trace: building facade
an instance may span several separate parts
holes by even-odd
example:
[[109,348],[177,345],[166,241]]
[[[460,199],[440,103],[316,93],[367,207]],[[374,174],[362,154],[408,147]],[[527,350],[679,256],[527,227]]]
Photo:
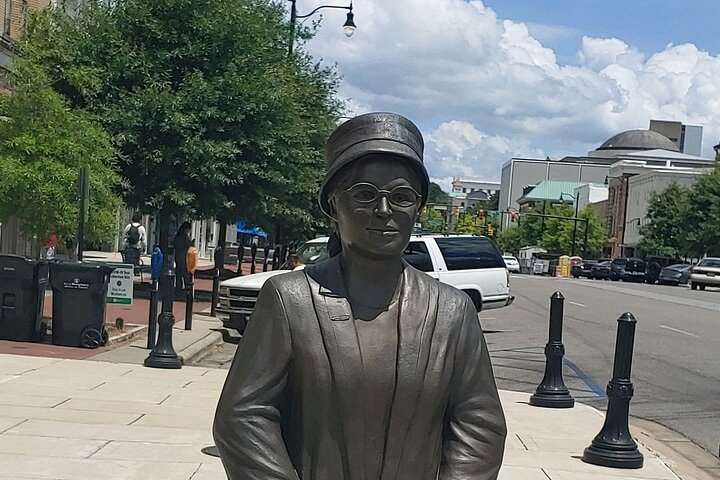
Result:
[[[529,187],[546,182],[577,182],[586,186],[578,186],[573,195],[579,199],[578,210],[587,205],[602,205],[598,212],[604,211],[604,223],[606,228],[607,238],[604,254],[610,256],[632,254],[640,239],[638,228],[646,221],[647,204],[653,192],[662,191],[674,177],[681,184],[686,184],[714,167],[714,160],[681,151],[700,151],[701,145],[702,127],[683,126],[680,122],[665,122],[652,120],[651,124],[654,130],[630,130],[613,136],[596,149],[581,157],[569,156],[558,160],[513,158],[503,165],[501,177],[500,210],[520,211],[520,201],[525,199]],[[665,131],[674,136],[669,138],[655,130]],[[602,191],[601,185],[607,186],[606,193]],[[511,225],[506,217],[504,226]],[[651,175],[657,172],[664,174]]]

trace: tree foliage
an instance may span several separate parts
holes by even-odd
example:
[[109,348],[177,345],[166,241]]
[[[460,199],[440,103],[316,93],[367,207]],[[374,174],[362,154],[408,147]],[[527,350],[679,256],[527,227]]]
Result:
[[335,99],[337,78],[333,70],[318,66],[301,48],[287,55],[287,28],[282,4],[268,0],[120,0],[116,2],[95,2],[71,16],[58,11],[38,14],[30,24],[24,55],[45,67],[55,87],[74,108],[88,111],[109,133],[119,153],[118,166],[124,180],[124,202],[145,212],[161,212],[161,219],[174,215],[196,218],[213,216],[229,222],[242,217],[268,229],[278,225],[286,229],[309,230],[323,220],[313,200],[324,168],[323,143],[336,123],[341,105]]
[[443,191],[441,187],[437,184],[431,181],[428,198],[428,203],[433,204],[447,204],[449,197],[447,193]]
[[648,205],[647,223],[641,227],[640,232],[643,237],[638,245],[641,255],[659,255],[680,258],[699,258],[705,256],[720,256],[720,194],[720,165],[707,175],[702,175],[690,188],[672,184],[663,191],[655,194]]
[[641,226],[639,231],[642,237],[637,247],[641,256],[656,255],[678,258],[684,257],[689,253],[687,221],[690,207],[691,189],[674,183],[663,191],[654,194],[649,204],[646,216],[647,223]]
[[716,164],[715,170],[708,175],[701,176],[691,189],[687,219],[685,223],[687,232],[686,237],[688,253],[692,256],[698,258],[704,255],[711,256],[720,256],[720,164]]
[[0,96],[0,116],[4,117],[0,125],[0,170],[2,177],[0,184],[0,223],[11,217],[19,218],[23,232],[42,241],[53,227],[60,238],[75,237],[78,219],[78,177],[81,166],[88,166],[90,175],[90,202],[88,222],[84,237],[89,241],[108,241],[116,234],[116,216],[119,203],[115,193],[119,178],[113,166],[114,151],[105,132],[94,124],[81,112],[71,110],[58,93],[51,88],[49,79],[44,71],[20,58],[15,62],[14,93]]
[[516,222],[516,226],[504,229],[498,236],[498,243],[502,250],[514,254],[518,254],[519,250],[526,246],[540,246],[551,253],[564,254],[572,254],[573,234],[575,230],[575,255],[584,256],[586,218],[588,227],[587,234],[587,241],[588,258],[597,256],[600,252],[605,241],[605,233],[600,220],[594,209],[588,208],[578,213],[577,230],[571,217],[575,214],[573,207],[566,205],[557,205],[546,208],[546,215],[569,217],[564,219],[552,218],[547,218],[543,221],[542,217],[536,215],[541,213],[541,207],[536,206],[523,213]]
[[431,207],[425,207],[420,215],[419,223],[420,223],[424,232],[433,233],[441,233],[445,231],[445,226],[446,222],[443,213]]

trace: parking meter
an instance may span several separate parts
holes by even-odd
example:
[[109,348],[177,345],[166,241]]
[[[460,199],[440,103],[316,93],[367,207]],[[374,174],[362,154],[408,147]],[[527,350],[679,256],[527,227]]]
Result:
[[159,280],[160,274],[162,270],[163,264],[163,254],[159,246],[155,246],[153,253],[151,257],[151,275],[153,280]]
[[224,265],[224,251],[222,246],[218,245],[215,249],[214,254],[214,260],[215,268],[218,269],[222,269]]

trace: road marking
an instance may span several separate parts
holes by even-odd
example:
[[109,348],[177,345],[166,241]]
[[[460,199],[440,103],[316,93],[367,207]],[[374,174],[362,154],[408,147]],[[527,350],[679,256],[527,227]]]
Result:
[[571,301],[568,301],[569,304],[575,305],[581,307],[586,307],[586,305],[579,303]]
[[679,333],[697,338],[699,338],[699,336],[690,332],[663,325],[660,325],[660,328],[666,329],[672,331]]
[[563,356],[563,363],[575,372],[578,377],[600,398],[606,398],[607,396],[605,390],[601,387],[585,372],[579,367],[569,360]]

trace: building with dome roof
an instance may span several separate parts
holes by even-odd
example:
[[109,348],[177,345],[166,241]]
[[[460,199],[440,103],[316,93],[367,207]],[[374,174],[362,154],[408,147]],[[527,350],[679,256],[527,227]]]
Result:
[[[671,122],[651,120],[649,129],[628,130],[615,135],[604,142],[596,149],[583,156],[569,156],[559,159],[512,158],[502,166],[499,209],[503,211],[520,211],[519,201],[526,199],[532,188],[544,182],[576,182],[581,185],[603,184],[608,186],[607,204],[600,210],[606,212],[604,220],[608,239],[604,253],[609,256],[632,255],[640,239],[639,228],[644,223],[648,204],[654,192],[661,191],[674,181],[680,184],[688,185],[694,182],[698,176],[709,171],[714,165],[714,159],[699,157],[702,137],[702,127],[682,125],[678,122]],[[573,196],[580,205],[587,205],[593,202],[581,197],[588,189],[577,188]],[[502,225],[511,226],[509,214]],[[699,154],[688,154],[688,150]]]

